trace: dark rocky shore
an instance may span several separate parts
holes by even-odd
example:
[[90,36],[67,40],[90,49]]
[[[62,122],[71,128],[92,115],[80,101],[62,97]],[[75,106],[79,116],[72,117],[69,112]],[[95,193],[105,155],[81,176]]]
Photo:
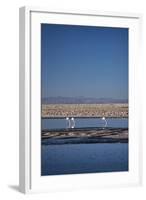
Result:
[[42,133],[42,143],[45,144],[63,144],[82,143],[104,143],[125,142],[123,143],[128,142],[128,129],[126,128],[75,128],[73,129],[48,130],[43,130]]

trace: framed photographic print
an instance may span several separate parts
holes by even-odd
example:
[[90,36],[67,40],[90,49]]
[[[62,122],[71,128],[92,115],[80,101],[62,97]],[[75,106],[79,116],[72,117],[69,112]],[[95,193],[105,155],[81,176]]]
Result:
[[130,14],[102,12],[51,11],[46,9],[24,7],[20,9],[20,191],[25,193],[45,191],[94,188],[110,186],[119,186],[138,185],[141,181],[141,147],[140,110],[140,86],[139,82],[140,78],[140,36],[141,16],[137,14]]

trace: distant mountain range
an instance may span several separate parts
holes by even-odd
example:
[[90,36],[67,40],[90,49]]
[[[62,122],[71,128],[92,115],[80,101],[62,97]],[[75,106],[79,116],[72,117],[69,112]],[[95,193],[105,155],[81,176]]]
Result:
[[42,98],[42,104],[99,104],[116,103],[128,103],[128,100],[126,99],[121,99],[105,98],[100,98],[84,97],[65,97],[60,96],[56,97],[52,97]]

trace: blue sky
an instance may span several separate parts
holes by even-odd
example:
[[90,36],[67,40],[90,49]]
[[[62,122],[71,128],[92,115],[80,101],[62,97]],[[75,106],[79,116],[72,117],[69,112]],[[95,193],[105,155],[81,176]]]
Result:
[[124,28],[97,27],[89,26],[61,25],[49,24],[41,24],[41,78],[42,98],[47,97],[55,97],[59,96],[68,97],[74,97],[78,96],[102,98],[128,99],[128,29]]

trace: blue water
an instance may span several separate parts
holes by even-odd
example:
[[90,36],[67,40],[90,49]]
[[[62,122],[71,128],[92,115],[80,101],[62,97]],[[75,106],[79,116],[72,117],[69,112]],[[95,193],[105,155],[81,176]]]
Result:
[[52,175],[67,174],[84,173],[107,172],[128,171],[128,144],[126,143],[118,143],[112,144],[104,143],[102,144],[78,144],[56,145],[42,145],[42,174],[40,175]]
[[[75,128],[93,127],[103,127],[105,126],[105,122],[100,118],[75,118]],[[49,129],[66,128],[68,125],[68,123],[65,118],[56,119],[52,119],[46,118],[48,119],[42,119],[42,129]],[[126,118],[106,118],[107,122],[107,127],[120,128],[127,128],[128,126],[128,119]]]
[[[47,143],[47,139],[43,139],[41,147],[41,175],[52,175],[71,174],[103,172],[113,172],[128,171],[128,143],[94,143],[84,144],[86,143],[80,144],[55,144],[55,145]],[[76,128],[93,127],[104,127],[105,123],[101,119],[97,118],[75,118]],[[55,129],[66,128],[67,124],[66,119],[42,119],[42,129]],[[107,127],[118,128],[128,128],[128,118],[107,118]]]

